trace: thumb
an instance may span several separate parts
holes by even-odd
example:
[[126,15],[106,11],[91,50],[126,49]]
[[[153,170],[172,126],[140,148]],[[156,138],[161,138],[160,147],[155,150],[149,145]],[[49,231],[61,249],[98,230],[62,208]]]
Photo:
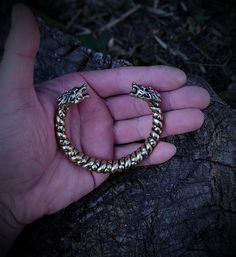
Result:
[[12,9],[11,24],[11,28],[5,45],[5,49],[2,62],[0,66],[0,89],[3,94],[9,92],[13,89],[26,89],[32,87],[33,82],[34,60],[38,50],[39,46],[40,36],[37,24],[35,19],[33,15],[29,9],[23,5],[17,3]]

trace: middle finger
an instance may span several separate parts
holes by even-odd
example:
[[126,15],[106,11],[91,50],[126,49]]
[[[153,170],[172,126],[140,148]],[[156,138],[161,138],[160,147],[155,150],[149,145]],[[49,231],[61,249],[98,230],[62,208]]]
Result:
[[[209,96],[208,92],[204,89],[199,87],[193,86],[186,86],[172,91],[166,92],[162,92],[161,95],[162,100],[161,104],[161,108],[163,112],[177,109],[192,108],[198,108],[202,109],[206,107],[209,103]],[[134,97],[130,97],[129,95],[122,95],[114,97],[110,97],[106,99],[106,103],[111,112],[114,119],[117,120],[129,119],[145,115],[151,114],[151,111],[146,102],[140,99]]]

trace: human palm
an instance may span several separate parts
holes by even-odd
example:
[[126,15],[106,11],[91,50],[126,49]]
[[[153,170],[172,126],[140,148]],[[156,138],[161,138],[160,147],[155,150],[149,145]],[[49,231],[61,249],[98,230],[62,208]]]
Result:
[[[7,147],[1,151],[1,165],[4,169],[1,176],[2,181],[6,181],[6,189],[3,182],[1,186],[9,196],[13,195],[14,201],[19,206],[15,206],[18,219],[24,223],[28,223],[47,213],[52,213],[62,208],[91,191],[107,177],[106,175],[93,173],[77,167],[73,164],[69,162],[57,145],[54,130],[54,119],[56,108],[56,97],[61,94],[60,90],[65,91],[68,87],[80,84],[84,82],[83,78],[77,74],[65,76],[38,86],[34,92],[30,90],[22,93],[20,101],[13,104],[14,100],[10,95],[6,100],[9,104],[9,108],[5,108],[0,111],[1,122],[1,130],[9,129],[1,136],[1,141],[7,141]],[[91,88],[88,88],[92,97],[85,103],[72,107],[67,119],[68,125],[68,133],[75,144],[80,150],[97,157],[102,158],[113,158],[113,149],[114,143],[113,128],[113,119],[103,99],[96,95]],[[15,182],[13,186],[9,187],[9,178]],[[63,87],[64,81],[68,78],[67,87]],[[24,201],[24,209],[20,207]],[[38,208],[31,208],[36,205]],[[72,78],[76,76],[75,80]]]
[[[145,102],[128,96],[132,81],[153,87],[161,93],[162,99],[162,109],[164,113],[164,127],[162,137],[178,134],[194,130],[200,127],[203,122],[203,115],[200,109],[206,107],[209,102],[209,94],[203,89],[184,85],[186,78],[183,72],[175,68],[159,66],[149,67],[129,67],[110,70],[75,73],[69,74],[41,84],[33,86],[33,72],[34,60],[39,44],[39,35],[37,27],[32,15],[25,7],[18,5],[13,12],[12,27],[6,46],[4,57],[0,69],[0,84],[1,88],[0,97],[0,140],[2,147],[0,151],[1,172],[0,177],[0,201],[10,208],[16,219],[21,223],[26,224],[46,214],[55,212],[84,196],[98,186],[106,179],[108,175],[95,173],[76,166],[67,159],[57,145],[54,129],[54,118],[57,106],[56,98],[68,89],[86,83],[90,97],[79,105],[75,105],[71,108],[66,121],[67,132],[76,147],[87,154],[102,159],[108,159],[119,158],[135,150],[139,145],[139,141],[145,139],[151,127],[151,113]],[[143,164],[158,164],[168,160],[175,154],[175,146],[162,140],[152,154]]]

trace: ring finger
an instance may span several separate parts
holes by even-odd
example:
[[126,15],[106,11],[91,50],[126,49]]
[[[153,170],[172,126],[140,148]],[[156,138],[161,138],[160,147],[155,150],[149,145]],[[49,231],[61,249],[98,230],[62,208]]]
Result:
[[[191,108],[189,109],[177,110],[164,113],[163,116],[164,121],[163,122],[163,131],[160,137],[164,137],[172,135],[180,134],[196,130],[202,125],[204,120],[204,115],[199,109]],[[138,118],[135,118],[127,120],[117,121],[114,126],[114,130],[115,142],[117,144],[124,144],[128,143],[142,140],[148,137],[152,126],[152,118],[151,114],[146,116],[142,116]]]

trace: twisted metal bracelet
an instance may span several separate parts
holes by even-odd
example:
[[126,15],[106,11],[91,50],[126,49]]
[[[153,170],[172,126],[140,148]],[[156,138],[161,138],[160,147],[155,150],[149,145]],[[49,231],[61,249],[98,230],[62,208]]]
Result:
[[79,166],[86,168],[91,171],[94,171],[100,173],[114,173],[123,171],[139,163],[148,157],[151,153],[157,144],[159,140],[161,132],[162,126],[162,116],[160,107],[159,102],[161,101],[159,93],[155,90],[149,87],[132,83],[132,90],[130,94],[132,96],[145,100],[148,104],[152,111],[153,120],[153,124],[149,135],[142,146],[140,146],[137,150],[126,156],[118,160],[102,160],[90,157],[83,153],[78,151],[72,144],[69,139],[66,133],[65,126],[65,118],[71,104],[75,104],[80,102],[89,97],[88,93],[86,91],[86,85],[79,86],[67,91],[58,98],[58,109],[56,114],[55,125],[56,135],[58,143],[64,152],[69,158],[73,162]]

